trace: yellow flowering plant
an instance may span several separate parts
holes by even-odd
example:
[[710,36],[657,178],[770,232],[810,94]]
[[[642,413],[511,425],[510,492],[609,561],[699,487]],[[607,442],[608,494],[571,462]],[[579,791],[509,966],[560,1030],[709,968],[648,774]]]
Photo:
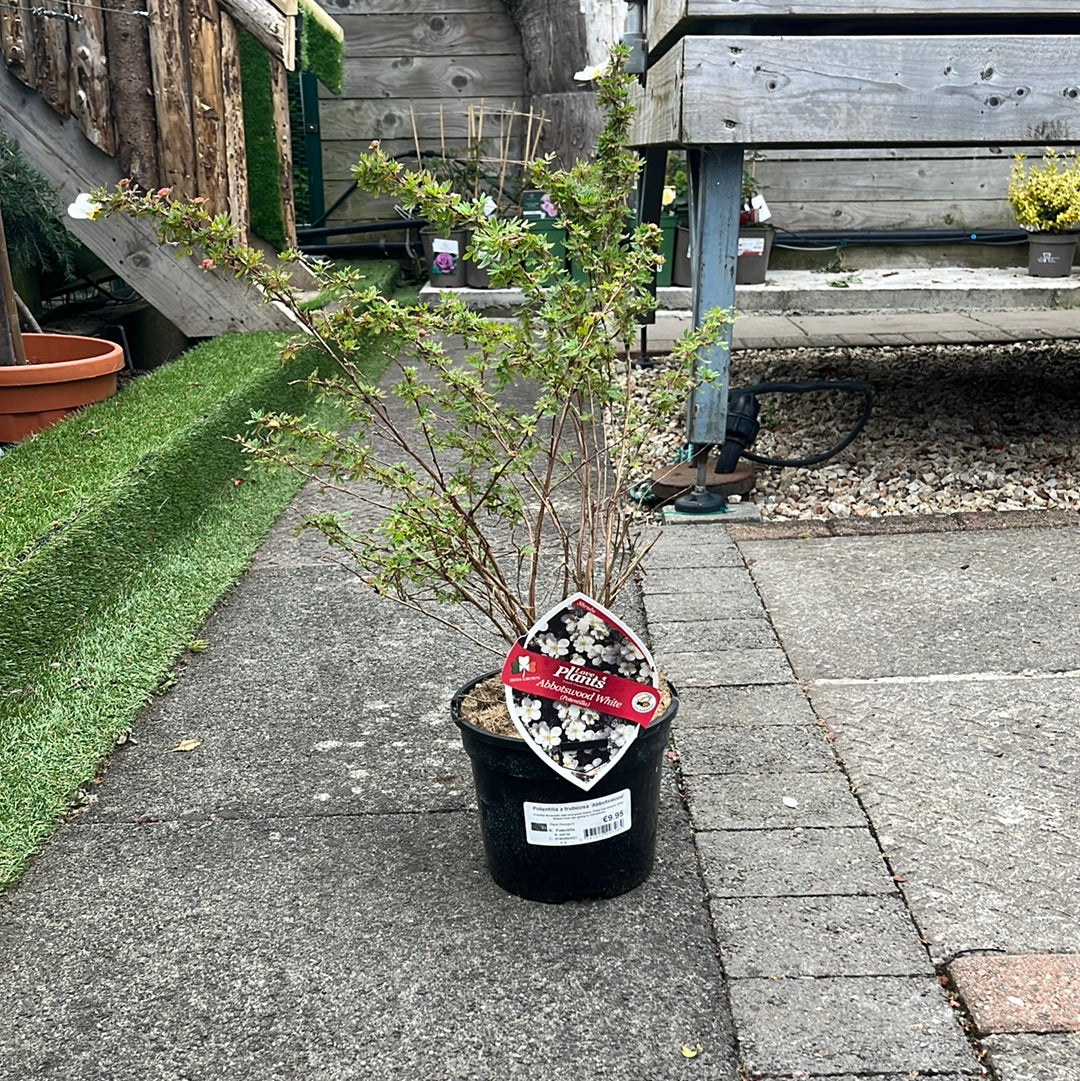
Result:
[[1022,227],[1031,231],[1056,233],[1062,232],[1080,224],[1080,162],[1073,151],[1060,156],[1053,148],[1047,148],[1041,162],[1029,165],[1023,155],[1016,155],[1011,172],[1008,191],[1009,201],[1017,221]]

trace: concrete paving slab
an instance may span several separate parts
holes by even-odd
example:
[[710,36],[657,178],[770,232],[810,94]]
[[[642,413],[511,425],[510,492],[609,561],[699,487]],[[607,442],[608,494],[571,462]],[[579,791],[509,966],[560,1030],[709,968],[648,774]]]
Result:
[[697,830],[768,830],[786,827],[857,827],[865,825],[865,817],[854,799],[844,775],[837,773],[811,773],[699,775],[689,780],[687,786],[692,823]]
[[741,552],[724,530],[690,531],[650,527],[643,531],[642,542],[650,545],[644,561],[645,577],[643,583],[643,592],[655,592],[650,584],[662,571],[674,569],[684,576],[691,569],[740,568],[744,566]]
[[679,594],[658,594],[649,599],[650,618],[662,622],[697,621],[710,619],[755,618],[761,616],[761,603],[746,577],[745,572],[733,570],[733,574],[741,574],[744,580],[742,586],[737,586],[733,577],[730,590],[722,590],[718,588],[698,593],[690,592]]
[[729,991],[745,1064],[754,1072],[817,1076],[841,1073],[923,1072],[945,1073],[951,1070],[978,1076],[982,1071],[935,978],[925,977],[854,977],[821,979],[733,980]]
[[784,651],[777,647],[767,648],[684,652],[665,651],[662,662],[663,669],[676,685],[681,688],[713,686],[786,683],[792,680],[791,669]]
[[1065,1032],[1080,1033],[1080,954],[1042,954],[1038,955],[968,955],[956,959],[949,965],[949,972],[979,1034],[998,1033],[1045,1033]]
[[[207,653],[189,658],[171,691],[155,701],[136,727],[136,740],[114,756],[107,785],[99,786],[96,816],[130,820],[223,814],[328,814],[461,809],[472,799],[469,766],[449,714],[449,694],[459,680],[497,667],[497,659],[469,646],[447,629],[426,626],[414,615],[372,596],[352,574],[330,564],[251,571],[233,593],[227,610],[210,619],[201,633],[209,642]],[[378,762],[392,754],[408,763],[408,770],[378,769]],[[183,738],[201,741],[191,753],[170,753]],[[418,633],[423,635],[422,664],[415,658]],[[300,646],[313,640],[321,644],[315,651]]]
[[777,645],[776,636],[762,611],[757,615],[744,618],[684,621],[649,621],[649,635],[654,651],[659,655],[669,652],[691,652],[697,650],[708,652],[720,650],[769,648]]
[[896,887],[888,873],[880,852],[867,828],[805,829],[792,829],[708,831],[697,834],[697,844],[703,860],[705,881],[711,897],[741,897],[883,895],[895,893]]
[[582,1075],[627,1080],[687,1077],[681,1045],[702,1044],[693,1074],[711,1081],[733,1081],[732,1037],[719,1004],[723,998],[691,846],[673,796],[663,823],[657,871],[644,887],[611,901],[550,906],[522,901],[495,888],[483,869],[474,813],[160,823],[153,826],[80,825],[62,831],[16,890],[0,906],[0,1076],[41,1081],[191,1081],[397,1079],[408,1077],[577,1081]]
[[943,960],[963,951],[998,950],[1008,953],[1080,952],[1080,928],[1076,916],[1076,869],[1080,864],[1080,825],[1076,813],[1080,767],[1080,738],[1075,725],[1076,704],[1080,699],[1080,678],[1056,677],[814,686],[813,704],[835,734],[834,746],[864,804],[916,918],[936,957]]
[[816,716],[805,695],[793,682],[783,684],[701,688],[688,688],[680,692],[680,708],[678,723],[681,731],[691,727],[713,728],[731,725],[776,725],[816,723]]
[[802,541],[740,542],[756,583],[800,679],[853,678],[969,672],[1065,671],[1077,668],[1080,655],[1080,564],[1075,559],[1080,529],[1060,529],[817,539]]
[[776,725],[761,723],[754,725],[719,724],[709,728],[679,726],[677,742],[682,772],[688,776],[703,774],[797,774],[838,771],[836,761],[820,729],[806,725]]
[[712,901],[713,920],[725,970],[730,978],[767,978],[843,976],[931,975],[935,973],[906,909],[898,897],[834,897],[726,899]]
[[1080,1081],[1080,1035],[1071,1034],[1027,1035],[991,1035],[983,1041],[989,1053],[989,1060],[998,1081]]

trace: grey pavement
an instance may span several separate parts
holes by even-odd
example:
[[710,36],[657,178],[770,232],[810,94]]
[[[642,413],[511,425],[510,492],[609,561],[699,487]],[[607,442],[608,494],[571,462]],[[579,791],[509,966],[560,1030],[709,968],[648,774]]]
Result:
[[506,895],[486,876],[468,763],[447,712],[451,691],[494,660],[368,593],[311,537],[293,535],[307,492],[276,527],[248,573],[201,631],[209,650],[186,658],[171,689],[150,705],[98,784],[94,803],[63,826],[0,907],[0,1081],[327,1081],[392,1078],[659,1081],[820,1078],[842,1081],[993,1077],[1000,1081],[1080,1081],[1080,816],[1080,575],[1075,561],[1080,525],[1026,515],[1023,529],[970,530],[951,520],[926,530],[780,540],[755,523],[658,527],[641,590],[649,638],[682,697],[667,768],[656,871],[645,885],[617,899],[548,906]]

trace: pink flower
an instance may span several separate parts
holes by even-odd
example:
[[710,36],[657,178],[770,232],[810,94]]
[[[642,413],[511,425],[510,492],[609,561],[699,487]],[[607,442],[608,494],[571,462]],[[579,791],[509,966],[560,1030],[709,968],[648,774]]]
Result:
[[157,190],[155,194],[158,197],[164,198],[171,194],[171,187],[164,187]]
[[200,265],[202,269],[207,270],[213,269],[215,265],[213,259],[207,258],[202,261]]

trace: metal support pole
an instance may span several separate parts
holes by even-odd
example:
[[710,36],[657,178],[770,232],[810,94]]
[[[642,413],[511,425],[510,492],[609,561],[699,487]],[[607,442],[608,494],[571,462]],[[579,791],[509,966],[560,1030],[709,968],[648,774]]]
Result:
[[[706,313],[715,308],[734,309],[739,219],[741,206],[743,146],[710,146],[688,149],[692,302],[693,327],[700,327]],[[693,391],[688,404],[687,441],[691,444],[697,469],[695,488],[675,501],[676,510],[686,513],[707,513],[725,507],[725,497],[707,491],[707,460],[710,447],[725,442],[732,328],[727,324],[718,340],[700,350],[694,361],[694,373],[705,370],[712,373],[711,379]]]

